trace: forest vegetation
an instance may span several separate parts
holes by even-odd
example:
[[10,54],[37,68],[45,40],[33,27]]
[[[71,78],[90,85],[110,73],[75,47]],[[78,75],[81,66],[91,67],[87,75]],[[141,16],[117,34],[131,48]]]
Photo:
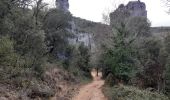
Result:
[[[47,100],[55,96],[57,100],[69,100],[73,94],[72,93],[76,91],[75,86],[92,79],[90,73],[93,68],[96,68],[103,73],[102,79],[106,80],[103,88],[103,92],[108,99],[113,100],[169,100],[170,96],[170,32],[168,27],[162,36],[158,31],[159,35],[154,35],[155,29],[151,27],[150,21],[144,17],[130,17],[127,13],[121,12],[116,13],[118,17],[109,25],[111,26],[90,22],[73,17],[70,12],[65,12],[59,9],[53,8],[48,8],[46,3],[41,0],[0,0],[0,99],[6,97],[13,98],[11,100],[30,100],[35,99],[39,100],[39,98]],[[99,33],[100,34],[94,34],[97,51],[98,52],[92,53],[90,48],[83,43],[76,45],[70,43],[70,39],[75,39],[76,35],[71,29],[72,26],[71,21],[76,21],[81,29],[79,31]],[[95,30],[89,28],[95,27]],[[10,96],[6,96],[9,92]],[[100,27],[106,28],[104,30]],[[68,87],[66,89],[62,87]]]

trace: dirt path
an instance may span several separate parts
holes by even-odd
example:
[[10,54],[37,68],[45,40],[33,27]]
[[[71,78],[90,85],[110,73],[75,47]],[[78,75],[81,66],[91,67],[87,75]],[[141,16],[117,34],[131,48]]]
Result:
[[100,72],[98,77],[97,78],[96,73],[94,70],[91,74],[92,74],[94,80],[93,81],[93,82],[81,87],[78,95],[73,98],[73,100],[107,100],[102,92],[101,88],[104,84],[104,81],[102,80],[101,79],[102,74]]

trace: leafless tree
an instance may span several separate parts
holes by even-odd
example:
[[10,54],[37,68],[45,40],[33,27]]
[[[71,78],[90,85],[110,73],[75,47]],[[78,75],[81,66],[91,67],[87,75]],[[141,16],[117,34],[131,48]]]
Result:
[[168,9],[167,13],[169,13],[170,15],[170,0],[162,0],[165,5]]
[[12,0],[10,1],[14,4],[18,4],[18,6],[24,9],[30,7],[34,6],[32,5],[34,1],[35,0]]
[[110,23],[110,16],[109,18],[110,11],[108,10],[107,12],[102,14],[102,22],[105,24],[109,25]]
[[41,10],[46,6],[49,4],[43,3],[43,0],[34,0],[35,4],[33,16],[34,16],[36,21],[36,26],[38,23],[38,15],[40,11]]
[[124,3],[124,0],[113,0],[111,3],[111,7],[110,8],[106,8],[103,12],[102,17],[102,21],[104,24],[108,24],[109,26],[110,22],[110,13],[114,11],[114,10],[118,8],[119,4]]

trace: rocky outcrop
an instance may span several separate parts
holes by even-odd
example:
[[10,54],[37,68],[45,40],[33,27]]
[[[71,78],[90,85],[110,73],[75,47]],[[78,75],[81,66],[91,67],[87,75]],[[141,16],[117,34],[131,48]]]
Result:
[[114,12],[110,13],[110,25],[114,24],[114,22],[115,24],[117,20],[119,22],[122,21],[124,19],[131,17],[146,17],[147,19],[147,12],[145,3],[140,1],[140,0],[136,1],[131,1],[126,5],[123,4],[119,5],[119,6]]
[[91,53],[91,58],[90,63],[94,65],[96,65],[99,60],[100,57],[98,57],[102,54],[100,54],[103,49],[101,49],[102,47],[102,45],[107,45],[111,44],[112,39],[111,38],[113,34],[112,33],[112,29],[109,25],[101,24],[103,23],[98,23],[90,21],[80,18],[74,17],[73,20],[75,24],[76,28],[76,33],[77,31],[78,39],[77,37],[78,42],[84,42],[82,43],[87,44],[90,49]]
[[64,11],[64,12],[68,12],[69,10],[69,4],[68,0],[56,0],[56,8]]
[[[115,20],[118,22],[122,21],[124,19],[131,17],[146,17],[147,19],[147,12],[145,3],[139,0],[137,1],[131,1],[126,5],[121,4],[115,11],[110,14],[110,25],[103,24],[90,21],[81,18],[73,17],[72,19],[69,23],[71,24],[70,32],[74,33],[75,37],[69,39],[70,44],[77,45],[81,44],[81,43],[85,44],[85,46],[89,47],[91,51],[91,53],[95,55],[92,59],[99,58],[96,56],[100,55],[99,52],[101,52],[101,45],[107,45],[111,46],[112,42],[112,40],[111,38],[113,34],[112,27],[112,23],[116,23]],[[68,0],[56,0],[56,4],[57,8],[65,11],[69,11],[69,7]],[[118,13],[121,12],[121,15],[118,16],[117,13]]]
[[136,1],[130,1],[125,7],[126,10],[127,8],[130,12],[130,15],[133,16],[138,16],[141,17],[139,16],[147,17],[147,13],[146,6],[144,2]]
[[76,32],[80,34],[79,37],[79,39],[77,40],[82,41],[86,41],[85,44],[89,44],[90,43],[91,48],[92,52],[96,52],[96,50],[100,50],[100,48],[98,48],[102,45],[100,44],[107,44],[105,43],[110,44],[108,43],[111,39],[110,36],[112,32],[112,30],[110,26],[109,25],[101,24],[103,23],[98,23],[94,22],[79,18],[75,17],[74,16],[73,20],[75,24],[76,28]]

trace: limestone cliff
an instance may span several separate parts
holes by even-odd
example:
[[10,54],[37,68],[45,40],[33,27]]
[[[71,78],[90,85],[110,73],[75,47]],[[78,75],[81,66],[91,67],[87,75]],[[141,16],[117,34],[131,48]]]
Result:
[[[83,43],[90,48],[91,48],[92,53],[96,53],[99,49],[100,50],[101,45],[105,44],[109,45],[111,42],[111,38],[113,34],[112,33],[112,27],[111,25],[101,24],[103,23],[98,23],[86,20],[81,18],[73,17],[71,22],[70,22],[72,25],[72,29],[71,29],[74,34],[75,32],[75,38],[69,40],[73,44],[78,44]],[[131,1],[126,5],[121,4],[115,11],[110,14],[110,19],[111,23],[113,23],[115,18],[119,17],[115,14],[118,12],[122,12],[126,14],[128,16],[119,16],[121,21],[122,19],[121,17],[146,17],[147,19],[147,12],[145,3],[139,0],[137,1]],[[69,11],[69,4],[68,0],[56,0],[56,4],[57,8],[65,11]],[[165,32],[167,28],[161,28],[161,30],[158,26],[157,28],[151,28],[151,32],[154,33],[158,33],[160,34]],[[159,33],[158,31],[159,29]]]
[[131,1],[126,5],[123,4],[119,5],[119,6],[115,11],[110,13],[110,25],[111,25],[117,22],[117,21],[120,22],[125,19],[131,17],[146,17],[147,19],[147,12],[145,3],[138,0],[139,1]]
[[56,8],[64,11],[67,12],[69,11],[69,4],[68,0],[56,0]]

